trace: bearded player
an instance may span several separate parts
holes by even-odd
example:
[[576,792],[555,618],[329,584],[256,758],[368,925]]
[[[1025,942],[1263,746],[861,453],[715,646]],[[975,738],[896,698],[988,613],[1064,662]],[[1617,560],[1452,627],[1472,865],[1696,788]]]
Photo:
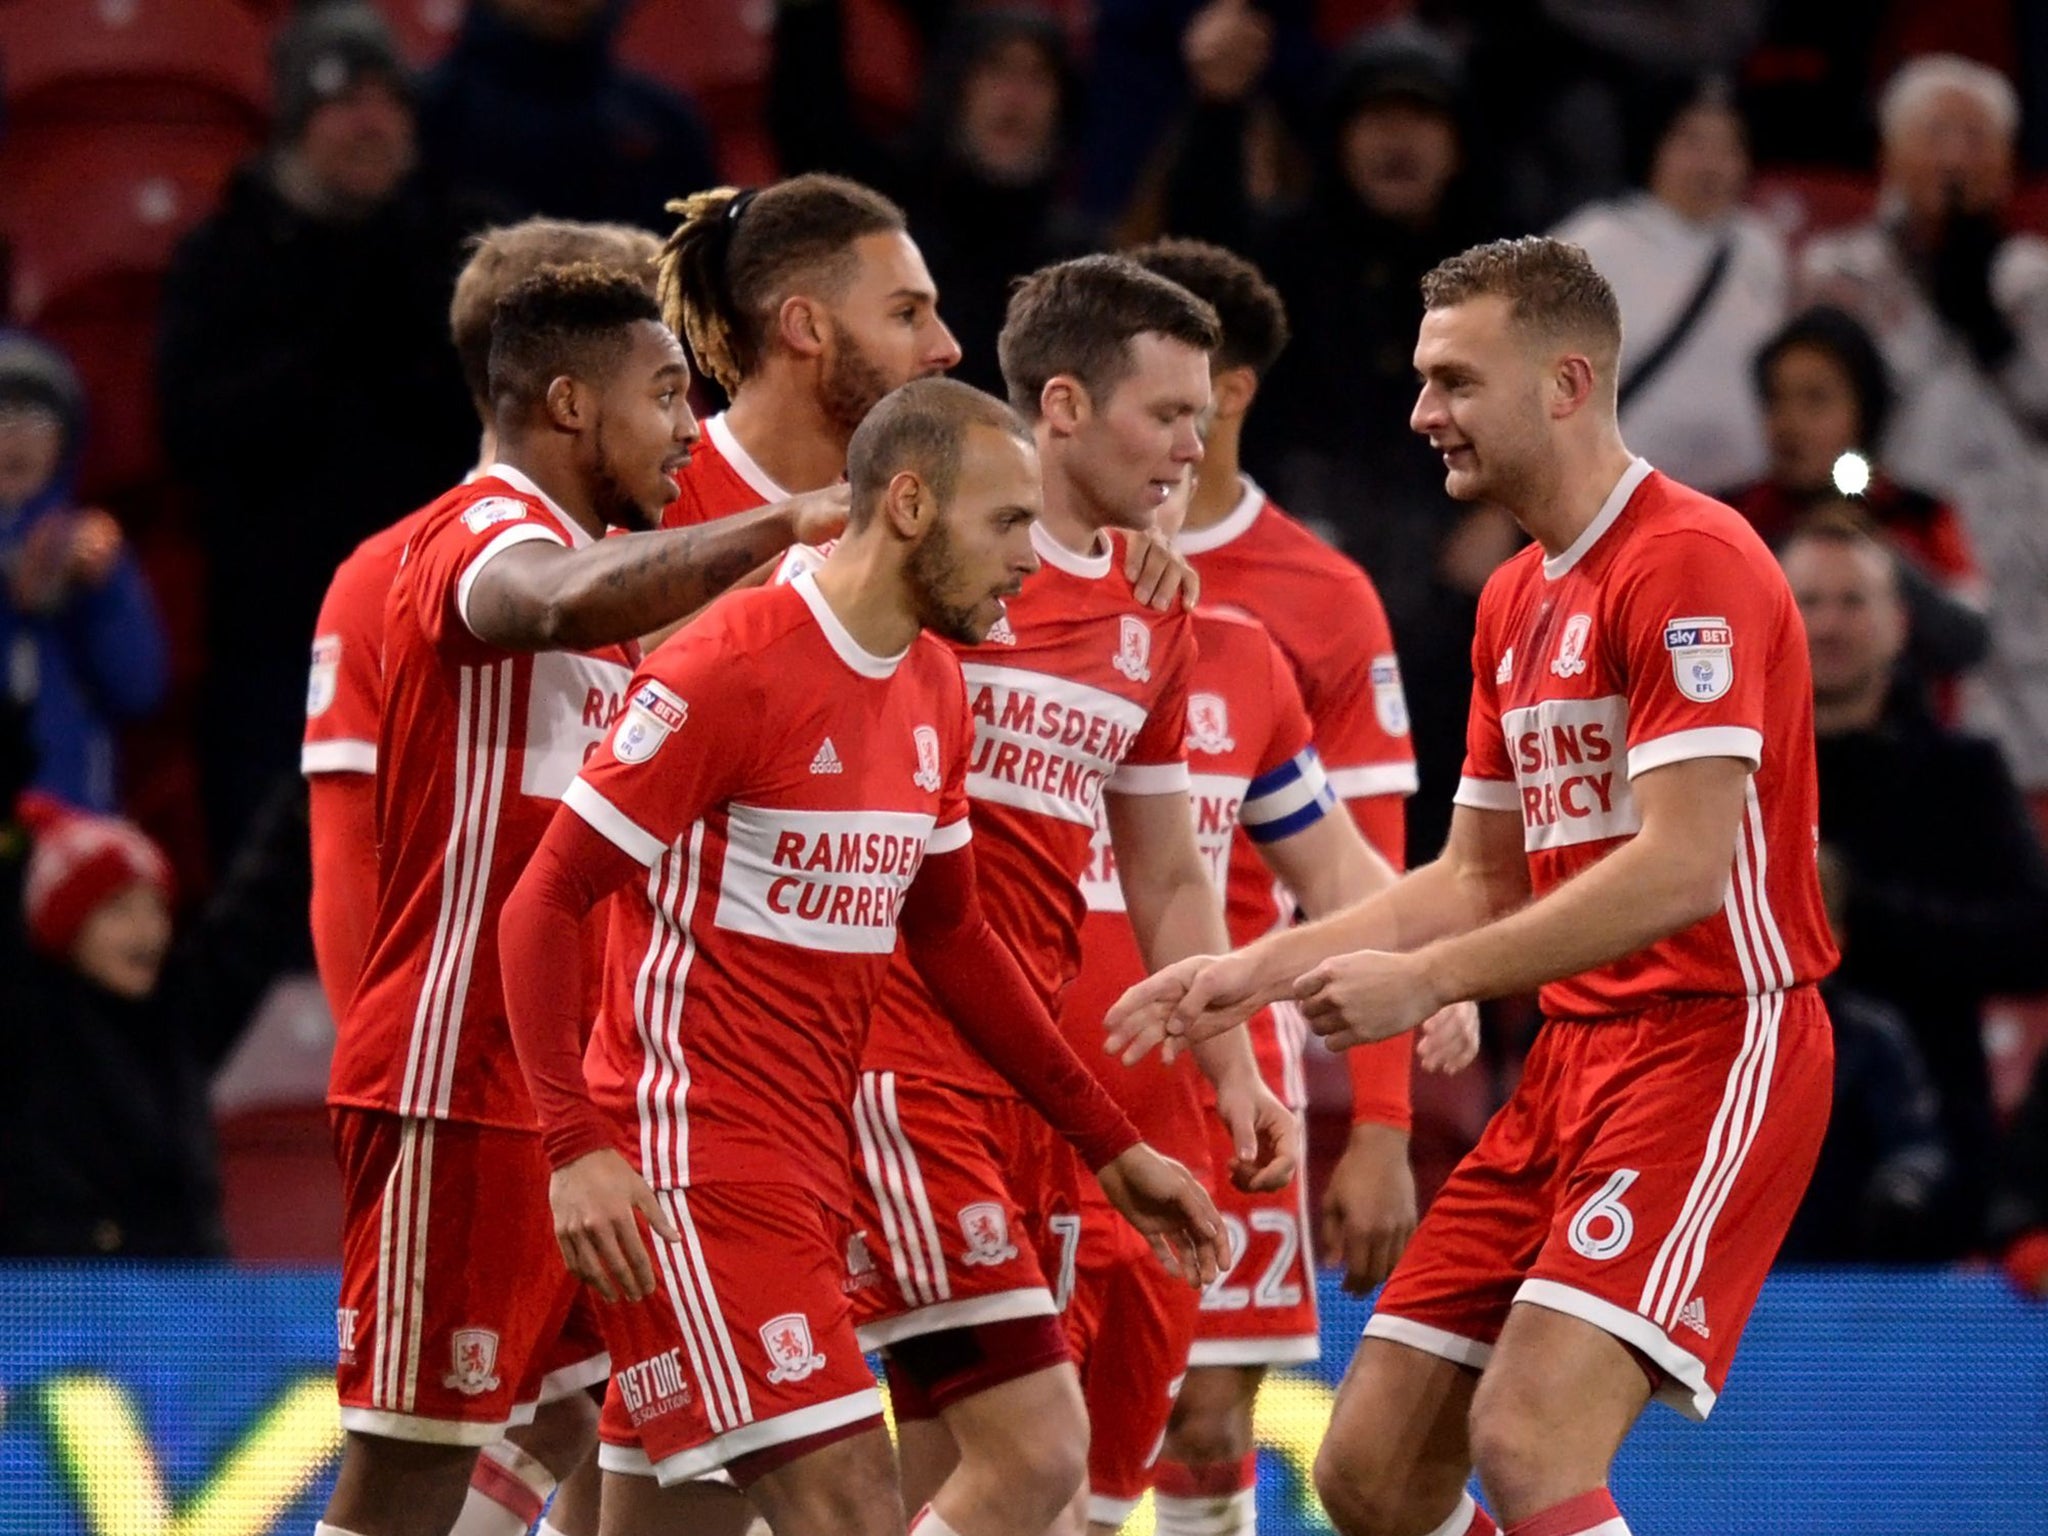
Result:
[[1536,542],[1497,571],[1480,599],[1467,760],[1445,853],[1347,913],[1152,977],[1112,1012],[1113,1040],[1219,1027],[1272,998],[1295,996],[1315,1030],[1339,1045],[1400,1035],[1449,1001],[1540,989],[1546,1019],[1515,1092],[1439,1195],[1381,1295],[1343,1387],[1315,1469],[1322,1501],[1348,1536],[1469,1536],[1498,1528],[1464,1491],[1473,1468],[1510,1536],[1621,1536],[1629,1529],[1606,1487],[1612,1458],[1651,1399],[1704,1419],[1815,1163],[1832,1091],[1831,1029],[1813,984],[1836,963],[1815,873],[1816,790],[1808,661],[1798,612],[1775,560],[1739,514],[1660,475],[1622,445],[1614,407],[1621,320],[1612,290],[1577,247],[1533,237],[1472,248],[1429,273],[1415,363],[1423,383],[1411,422],[1443,457],[1450,495],[1505,506]]

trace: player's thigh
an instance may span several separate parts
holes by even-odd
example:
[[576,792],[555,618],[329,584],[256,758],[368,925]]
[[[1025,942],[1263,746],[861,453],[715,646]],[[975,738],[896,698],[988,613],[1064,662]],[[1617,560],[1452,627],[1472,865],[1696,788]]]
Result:
[[1433,1353],[1381,1338],[1365,1337],[1342,1380],[1315,1466],[1315,1482],[1341,1530],[1428,1530],[1450,1513],[1468,1480],[1472,1467],[1467,1425],[1478,1373]]
[[746,1495],[730,1485],[695,1480],[663,1488],[654,1477],[607,1472],[603,1475],[599,1527],[602,1536],[744,1536],[756,1511]]
[[900,1536],[906,1522],[888,1436],[880,1427],[818,1448],[752,1481],[747,1495],[778,1536]]
[[1085,1403],[1077,1375],[1071,1363],[1060,1363],[1002,1382],[944,1407],[942,1419],[960,1449],[962,1458],[986,1465],[1011,1466],[1020,1476],[1064,1479],[1070,1468],[1076,1484],[1084,1473],[1087,1432]]
[[1239,1460],[1254,1448],[1254,1413],[1257,1395],[1265,1373],[1264,1365],[1191,1366],[1182,1382],[1169,1422],[1164,1454],[1171,1459],[1198,1466]]

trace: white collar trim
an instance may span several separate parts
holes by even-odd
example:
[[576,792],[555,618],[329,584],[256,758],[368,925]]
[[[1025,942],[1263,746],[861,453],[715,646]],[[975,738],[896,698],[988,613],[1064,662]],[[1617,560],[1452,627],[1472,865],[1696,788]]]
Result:
[[595,542],[590,534],[526,474],[498,460],[481,469],[467,483],[486,478],[498,479],[525,495],[539,500],[562,525],[569,536],[571,549],[580,549]]
[[1068,548],[1046,530],[1041,522],[1033,522],[1030,529],[1033,546],[1043,563],[1071,575],[1085,579],[1098,580],[1107,576],[1111,568],[1112,541],[1105,534],[1097,532],[1093,553],[1081,554]]
[[1176,550],[1185,555],[1198,555],[1211,552],[1232,542],[1249,530],[1264,508],[1267,498],[1262,489],[1247,475],[1240,474],[1239,479],[1240,497],[1229,513],[1217,523],[1201,529],[1184,528],[1175,541]]
[[789,583],[809,608],[835,652],[856,674],[873,679],[890,679],[910,648],[888,657],[875,656],[857,643],[818,588],[814,571],[804,571]]
[[705,434],[718,452],[747,486],[769,504],[789,499],[792,494],[777,484],[741,445],[730,427],[725,412],[719,412],[706,419],[703,424]]
[[1544,559],[1543,570],[1546,580],[1557,580],[1573,569],[1620,517],[1636,490],[1652,471],[1652,466],[1639,456],[1633,458],[1592,521],[1564,552]]

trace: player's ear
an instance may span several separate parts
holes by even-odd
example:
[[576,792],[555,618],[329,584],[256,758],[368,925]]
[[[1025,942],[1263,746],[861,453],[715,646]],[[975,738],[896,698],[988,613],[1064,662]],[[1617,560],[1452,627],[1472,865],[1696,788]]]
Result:
[[1212,378],[1213,416],[1218,419],[1240,418],[1247,412],[1256,394],[1258,383],[1257,374],[1249,367],[1241,366],[1219,370]]
[[1559,419],[1575,414],[1591,399],[1597,384],[1597,376],[1591,360],[1581,352],[1564,354],[1554,363],[1549,386],[1552,417]]
[[792,296],[784,300],[777,314],[777,332],[783,344],[800,357],[815,357],[822,352],[829,324],[812,299],[802,296]]
[[1087,421],[1091,409],[1091,403],[1086,389],[1077,378],[1066,374],[1056,374],[1045,382],[1040,395],[1040,414],[1055,435],[1070,435]]
[[551,424],[559,430],[570,432],[581,431],[588,425],[592,408],[590,392],[581,382],[568,375],[559,375],[551,380],[545,393],[543,403]]
[[880,498],[880,514],[897,536],[915,542],[922,537],[937,513],[936,499],[918,475],[912,470],[900,470],[891,479]]

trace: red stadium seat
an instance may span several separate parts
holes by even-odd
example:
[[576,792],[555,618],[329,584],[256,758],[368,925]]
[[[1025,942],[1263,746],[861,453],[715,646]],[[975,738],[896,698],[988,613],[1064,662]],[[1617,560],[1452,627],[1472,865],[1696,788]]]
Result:
[[9,129],[52,119],[231,123],[257,133],[266,121],[269,97],[266,26],[253,12],[232,0],[10,0],[0,6],[0,74]]
[[1759,172],[1751,189],[1750,202],[1777,225],[1789,243],[1796,246],[1814,234],[1858,223],[1870,217],[1875,209],[1877,193],[1875,181],[1867,175],[1837,170],[1773,168]]

